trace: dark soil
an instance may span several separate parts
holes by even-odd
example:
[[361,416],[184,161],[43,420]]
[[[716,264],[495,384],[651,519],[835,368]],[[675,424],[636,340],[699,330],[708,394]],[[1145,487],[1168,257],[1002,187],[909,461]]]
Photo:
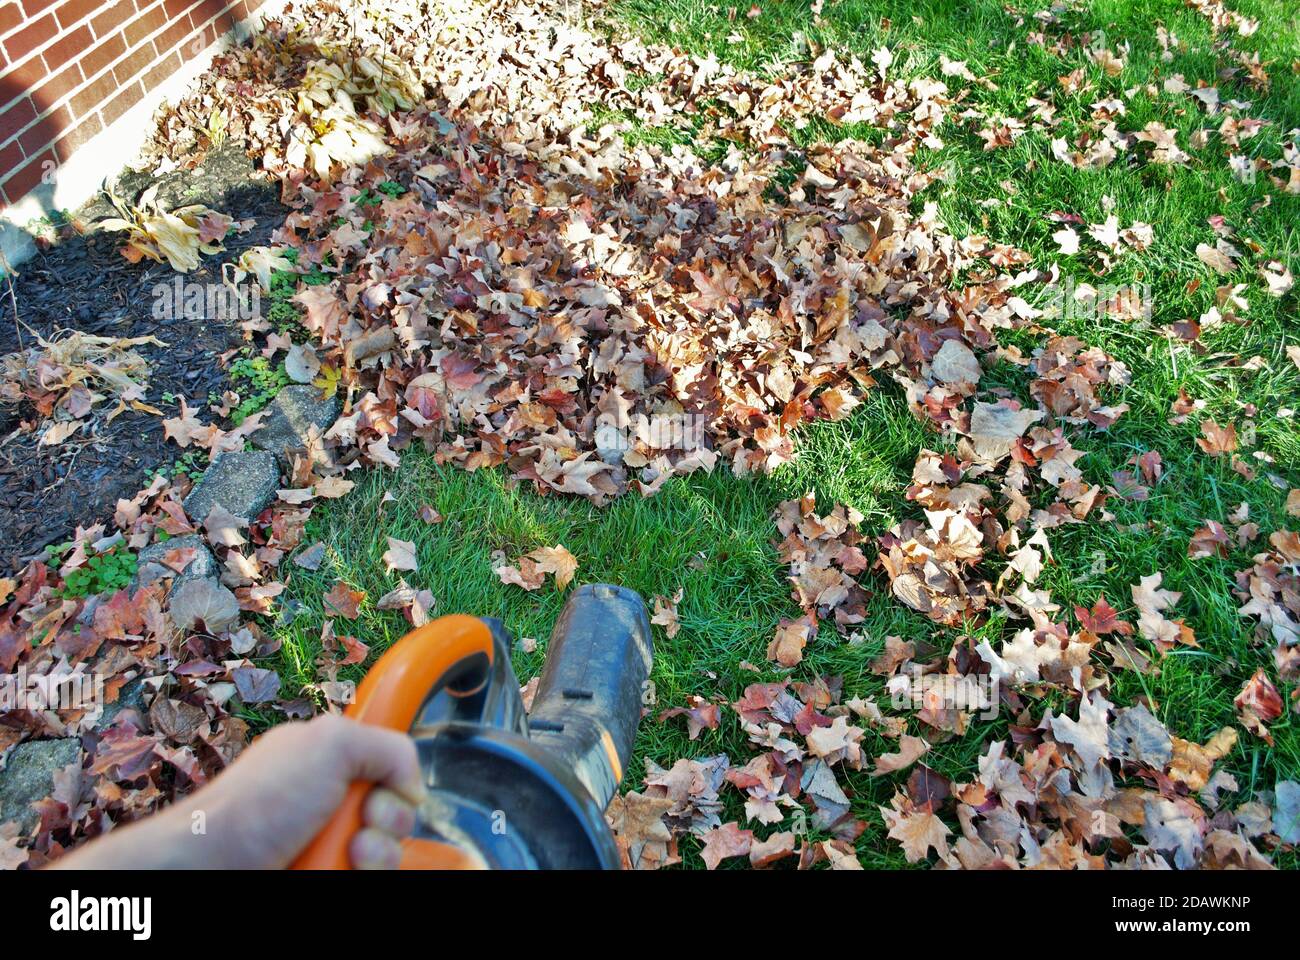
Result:
[[[110,337],[155,336],[169,345],[134,347],[151,365],[146,402],[174,417],[177,404],[163,401],[163,395],[184,396],[192,407],[205,405],[209,391],[222,392],[228,380],[216,357],[244,342],[236,319],[153,319],[153,288],[178,276],[167,263],[129,263],[118,251],[122,235],[90,230],[83,236],[65,228],[68,235],[18,268],[10,297],[9,282],[0,282],[0,355],[34,344],[33,330],[48,339],[59,331],[74,330]],[[50,544],[66,541],[78,526],[110,521],[118,498],[129,498],[148,483],[151,472],[172,464],[182,451],[164,439],[161,417],[130,410],[105,423],[116,402],[99,402],[77,435],[57,446],[37,447],[41,431],[30,404],[0,404],[0,570],[10,574]],[[198,269],[182,277],[185,282],[220,283],[222,262],[237,260],[244,248],[265,244],[286,215],[275,186],[256,172],[252,162],[236,145],[211,152],[193,170],[176,170],[158,177],[127,171],[116,180],[115,194],[131,202],[154,182],[159,183],[158,200],[163,210],[199,202],[239,220],[254,219],[253,229],[226,237],[224,253],[204,258]],[[116,215],[106,200],[98,198],[79,210],[72,221],[81,224]],[[15,305],[22,327],[13,320]]]

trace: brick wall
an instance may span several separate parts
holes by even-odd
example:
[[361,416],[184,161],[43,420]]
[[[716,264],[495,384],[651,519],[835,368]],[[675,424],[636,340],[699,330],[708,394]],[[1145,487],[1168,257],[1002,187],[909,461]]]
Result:
[[[12,205],[57,174],[58,166],[70,160],[79,148],[113,124],[179,70],[252,15],[265,0],[0,0],[0,205]],[[132,157],[105,157],[105,176]]]

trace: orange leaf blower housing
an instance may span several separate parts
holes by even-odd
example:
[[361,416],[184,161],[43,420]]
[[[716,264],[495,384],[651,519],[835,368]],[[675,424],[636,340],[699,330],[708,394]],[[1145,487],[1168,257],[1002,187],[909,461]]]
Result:
[[[620,855],[603,815],[630,758],[653,655],[648,617],[642,597],[624,588],[597,583],[576,589],[556,623],[531,713],[525,711],[509,656],[511,638],[497,620],[460,615],[445,616],[408,634],[381,657],[361,683],[346,715],[363,722],[410,732],[416,743],[430,798],[421,808],[415,835],[404,843],[402,868],[586,869],[619,867]],[[371,784],[354,783],[336,814],[293,865],[299,869],[346,869],[350,838],[362,827],[361,811]]]

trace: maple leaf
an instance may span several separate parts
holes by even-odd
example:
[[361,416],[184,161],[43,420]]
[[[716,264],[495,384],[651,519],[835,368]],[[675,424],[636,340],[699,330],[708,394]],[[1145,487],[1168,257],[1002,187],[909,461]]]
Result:
[[341,325],[346,321],[347,313],[346,304],[327,286],[308,286],[293,297],[294,302],[303,307],[305,312],[302,322],[305,327],[315,333],[324,341],[328,342],[337,338]]
[[687,303],[703,313],[721,310],[729,305],[740,305],[734,293],[738,283],[738,278],[725,276],[721,264],[715,263],[712,269],[712,275],[707,275],[698,269],[689,272],[699,295]]
[[207,713],[202,708],[186,702],[160,696],[155,698],[149,710],[150,721],[155,731],[160,732],[175,742],[184,744],[192,742],[209,720]]
[[1215,457],[1236,451],[1238,446],[1235,425],[1229,424],[1225,427],[1221,427],[1212,419],[1207,419],[1201,423],[1202,437],[1196,439],[1197,445],[1205,452]]
[[1198,818],[1199,809],[1186,800],[1172,800],[1164,798],[1146,799],[1141,831],[1153,848],[1173,853],[1174,865],[1180,869],[1189,869],[1197,864],[1203,844],[1201,823],[1202,815]]
[[661,723],[670,718],[681,715],[686,715],[689,739],[695,740],[704,729],[717,729],[720,723],[720,713],[718,705],[696,695],[691,695],[688,699],[688,706],[663,710],[657,718]]
[[248,704],[262,703],[274,700],[279,692],[281,678],[272,670],[248,666],[232,668],[229,672],[231,681],[233,682],[241,699]]
[[1102,636],[1113,632],[1127,636],[1133,633],[1133,625],[1119,619],[1118,611],[1111,606],[1102,595],[1090,610],[1079,605],[1074,608],[1075,615],[1084,629],[1097,636]]
[[941,860],[947,861],[950,855],[947,840],[952,831],[931,811],[911,809],[909,800],[902,794],[896,794],[893,801],[894,809],[882,806],[878,808],[888,829],[888,835],[901,843],[906,860],[910,863],[916,863],[927,859],[932,848]]
[[675,840],[663,818],[676,805],[673,799],[630,791],[620,796],[615,796],[606,811],[606,816],[614,832],[616,840],[630,867],[634,869],[656,869],[677,861]]
[[175,548],[167,551],[162,558],[163,564],[175,572],[180,573],[184,571],[198,554],[198,549],[192,548]]
[[923,764],[919,764],[907,780],[906,792],[915,809],[937,812],[952,794],[952,784],[947,778]]
[[1042,418],[1042,412],[1020,409],[1010,401],[1001,401],[995,404],[976,402],[970,420],[970,435],[976,455],[983,460],[998,461],[1010,453],[1015,443],[1028,427]]
[[309,570],[318,570],[325,559],[327,549],[323,543],[318,542],[297,553],[293,558],[294,564]]
[[1223,727],[1204,746],[1175,736],[1171,738],[1172,750],[1168,773],[1171,779],[1184,784],[1192,791],[1200,791],[1208,784],[1214,763],[1230,753],[1238,742],[1238,734],[1233,727]]
[[1235,272],[1236,266],[1231,257],[1222,249],[1210,246],[1204,243],[1199,243],[1196,248],[1196,254],[1199,259],[1216,272],[1222,275],[1227,275]]
[[931,362],[931,371],[938,381],[948,384],[978,384],[982,373],[980,364],[974,352],[961,341],[949,339],[945,341]]
[[366,596],[365,591],[353,591],[343,582],[339,580],[329,592],[324,595],[324,612],[326,617],[339,616],[352,620],[356,619],[359,615],[359,606]]
[[1163,589],[1160,585],[1164,574],[1159,572],[1142,578],[1139,584],[1131,588],[1133,599],[1139,611],[1138,628],[1142,636],[1165,649],[1177,642],[1187,640],[1182,623],[1168,620],[1163,615],[1163,611],[1170,608],[1181,599],[1181,593]]
[[231,218],[215,211],[211,211],[198,221],[198,231],[199,241],[204,244],[210,244],[222,240],[230,230],[231,224]]
[[674,638],[680,630],[677,607],[683,595],[683,591],[680,587],[671,600],[666,597],[657,595],[652,598],[654,614],[650,623],[664,627],[665,636],[670,639]]
[[543,573],[550,573],[554,575],[557,587],[561,590],[565,589],[573,579],[579,564],[577,558],[562,545],[551,547],[544,547],[536,549],[527,555],[536,563],[538,569]]
[[198,440],[199,435],[206,430],[201,421],[193,415],[193,411],[186,403],[185,398],[181,396],[179,400],[180,408],[180,417],[163,420],[164,438],[172,440],[183,449]]
[[238,532],[241,528],[249,526],[246,521],[232,514],[219,503],[212,506],[203,522],[203,528],[207,533],[209,541],[214,544],[234,548],[244,545],[248,541]]
[[321,367],[321,362],[317,356],[315,351],[310,345],[294,344],[288,350],[284,362],[286,375],[296,383],[305,384],[311,382],[317,375]]
[[1264,669],[1260,667],[1244,685],[1234,702],[1240,722],[1251,732],[1271,746],[1274,740],[1266,725],[1282,715],[1284,708],[1282,699],[1276,688],[1266,675]]
[[808,731],[805,738],[810,754],[824,760],[831,765],[843,760],[850,766],[856,768],[861,764],[861,751],[858,743],[864,735],[864,731],[858,727],[849,725],[845,716],[837,716],[827,725],[819,725]]
[[753,830],[741,829],[734,820],[712,829],[703,835],[703,846],[700,855],[709,870],[714,870],[723,859],[740,856],[746,856],[750,853],[753,842]]
[[389,536],[387,540],[388,548],[382,556],[387,572],[391,573],[396,570],[407,571],[416,571],[418,567],[415,542],[405,541]]
[[1136,763],[1142,763],[1156,770],[1163,770],[1173,755],[1172,741],[1168,729],[1142,704],[1118,710],[1110,730],[1108,739],[1110,751],[1113,756]]
[[1069,226],[1065,226],[1053,233],[1052,238],[1057,244],[1061,255],[1073,255],[1078,253],[1080,248],[1080,238],[1077,232]]
[[331,499],[342,497],[351,491],[355,485],[354,481],[335,476],[329,476],[318,480],[312,487],[313,492],[316,497]]
[[89,769],[93,773],[106,775],[109,779],[127,781],[146,774],[160,762],[154,750],[159,742],[152,738],[139,735],[134,727],[125,724],[110,727],[100,740],[97,746],[94,759]]
[[1214,521],[1207,521],[1206,525],[1194,531],[1189,541],[1187,554],[1190,559],[1197,559],[1215,556],[1224,557],[1228,555],[1230,539],[1222,525]]
[[930,746],[924,739],[904,734],[900,741],[900,749],[894,753],[882,754],[877,757],[874,768],[871,772],[871,776],[879,776],[904,769],[914,763],[929,750]]
[[212,633],[221,633],[238,621],[240,606],[234,594],[226,587],[209,578],[197,578],[184,583],[173,591],[170,597],[168,614],[180,630],[203,629]]
[[782,619],[777,628],[775,636],[768,647],[767,654],[768,659],[776,661],[787,667],[795,666],[802,660],[804,647],[815,635],[815,628],[810,617],[805,616],[796,620]]
[[483,375],[477,371],[477,362],[452,351],[443,357],[439,365],[448,386],[453,389],[463,391],[471,390],[475,386],[483,379]]
[[505,564],[504,560],[494,568],[498,577],[503,584],[512,584],[517,585],[528,591],[540,590],[545,578],[545,574],[530,557],[526,556],[521,558],[517,567]]
[[795,851],[795,834],[791,832],[778,832],[772,834],[764,840],[753,839],[749,850],[750,864],[754,869],[762,869],[778,861],[793,855]]
[[342,378],[342,371],[337,367],[327,363],[321,365],[319,375],[311,380],[312,385],[321,391],[321,399],[330,399],[336,395]]
[[1111,756],[1109,741],[1108,713],[1111,705],[1100,692],[1094,691],[1091,696],[1080,698],[1078,721],[1065,716],[1051,716],[1052,732],[1057,741],[1071,746],[1086,771]]

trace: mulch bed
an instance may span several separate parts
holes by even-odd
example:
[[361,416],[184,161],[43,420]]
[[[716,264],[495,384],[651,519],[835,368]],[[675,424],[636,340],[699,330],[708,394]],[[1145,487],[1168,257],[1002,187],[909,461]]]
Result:
[[[82,236],[67,228],[67,236],[19,267],[12,286],[0,284],[4,319],[0,320],[0,355],[34,344],[33,331],[48,339],[59,331],[78,330],[91,334],[123,338],[153,335],[169,345],[136,347],[151,365],[146,402],[171,414],[175,408],[162,400],[164,394],[186,397],[191,406],[205,404],[209,391],[222,391],[228,379],[216,356],[244,342],[236,320],[201,318],[155,319],[152,315],[154,286],[171,283],[177,275],[167,263],[129,263],[118,251],[121,235],[97,232]],[[149,473],[175,460],[177,448],[165,442],[161,417],[129,410],[106,422],[114,402],[99,403],[85,428],[62,445],[40,447],[35,412],[27,402],[0,405],[0,568],[11,573],[50,544],[66,541],[78,526],[111,519],[117,499],[131,497],[148,482]],[[237,260],[244,248],[265,244],[286,216],[275,185],[260,176],[240,149],[231,144],[210,154],[192,170],[174,170],[158,177],[127,171],[118,179],[115,193],[132,200],[157,181],[162,208],[201,202],[237,220],[254,219],[253,229],[227,237],[224,253],[204,258],[200,268],[184,276],[185,283],[220,283],[222,262]],[[96,199],[77,212],[74,223],[90,223],[114,213],[106,200]]]

